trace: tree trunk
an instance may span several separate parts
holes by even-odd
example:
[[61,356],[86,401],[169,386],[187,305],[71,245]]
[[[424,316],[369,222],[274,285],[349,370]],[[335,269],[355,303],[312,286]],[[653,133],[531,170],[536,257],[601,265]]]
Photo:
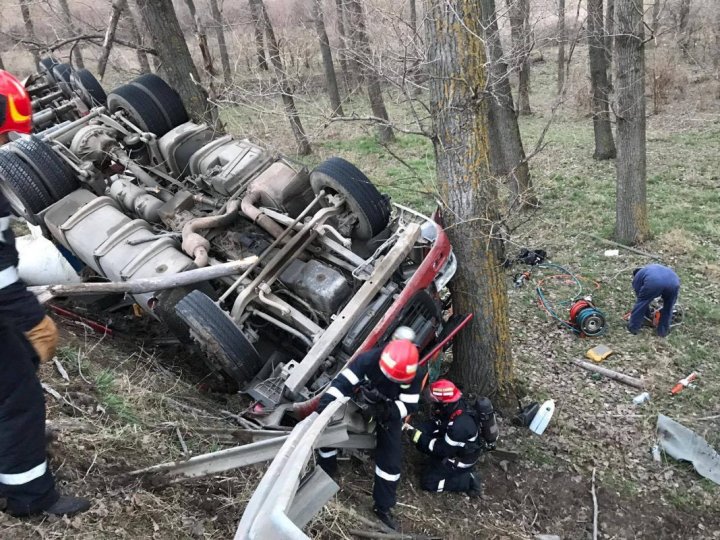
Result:
[[502,244],[493,233],[493,225],[499,221],[498,192],[488,169],[487,99],[478,99],[478,89],[486,87],[484,43],[478,38],[483,32],[478,15],[480,8],[478,0],[427,0],[427,16],[428,65],[438,184],[443,198],[449,206],[445,214],[447,231],[458,259],[458,271],[450,285],[453,296],[453,306],[456,313],[475,313],[474,321],[456,338],[450,376],[467,390],[490,396],[507,389],[512,379],[512,363],[509,327],[507,290],[502,267],[504,256]]
[[557,82],[558,94],[562,93],[565,85],[565,75],[566,71],[565,60],[565,43],[567,39],[565,21],[565,0],[558,0],[558,17],[557,28],[558,50]]
[[114,0],[112,4],[111,18],[106,31],[103,43],[101,55],[98,61],[98,75],[101,81],[104,79],[106,69],[120,17],[123,10],[126,6],[126,0]]
[[652,14],[651,29],[655,38],[657,44],[657,36],[659,28],[659,22],[661,10],[661,5],[662,0],[654,0]]
[[0,56],[0,70],[5,70],[4,62],[1,54]]
[[[140,43],[144,44],[150,41],[149,38],[149,33],[145,24],[143,16],[141,15],[137,4],[137,0],[129,0],[128,7],[136,28],[140,37]],[[149,64],[145,67],[148,57],[149,56],[142,51],[138,51],[138,60],[143,70],[147,70],[148,74],[151,71]],[[154,71],[158,72],[161,68],[161,63],[157,55],[153,54],[149,54],[153,65]],[[143,58],[139,55],[143,52]]]
[[687,56],[689,52],[689,45],[691,36],[688,32],[688,28],[691,0],[680,0],[678,19],[678,41],[681,51],[684,56]]
[[606,33],[606,48],[608,72],[608,87],[612,92],[613,84],[613,71],[614,67],[613,58],[614,41],[615,33],[615,0],[607,0],[605,29]]
[[[130,37],[133,42],[137,44],[142,44],[143,40],[137,23],[136,17],[129,5],[126,5],[125,13],[126,15]],[[140,49],[136,49],[136,55],[141,73],[150,73],[151,69],[146,52]]]
[[616,164],[617,179],[615,235],[618,241],[630,245],[643,241],[649,237],[649,227],[646,202],[646,134],[645,111],[645,76],[643,4],[642,0],[616,0],[617,34],[615,41],[617,92],[616,114],[618,150]]
[[409,0],[409,8],[410,12],[409,17],[410,28],[413,36],[414,41],[417,34],[417,11],[416,0]]
[[481,14],[489,68],[487,88],[489,93],[487,108],[489,139],[490,163],[493,175],[507,177],[511,193],[510,209],[514,209],[537,205],[537,200],[533,192],[531,179],[514,106],[507,66],[504,58],[497,19],[495,0],[480,0]]
[[223,16],[218,4],[218,0],[209,0],[213,22],[215,26],[216,38],[218,42],[218,47],[221,60],[224,81],[226,84],[230,84],[232,75],[227,45],[225,40],[224,23]]
[[[59,2],[63,17],[63,21],[72,36],[77,36],[79,33],[74,23],[67,0],[59,0]],[[81,69],[85,68],[82,52],[79,43],[74,44],[72,51],[72,55],[74,62],[76,68]]]
[[[29,0],[20,0],[20,8],[28,40],[37,41],[35,35],[34,26],[30,10]],[[40,59],[40,55],[36,49],[32,49],[31,52],[36,69]]]
[[607,77],[607,57],[605,49],[605,37],[603,21],[604,14],[603,5],[603,0],[588,0],[587,8],[588,14],[587,20],[590,70],[592,94],[592,109],[595,143],[594,158],[600,160],[610,159],[616,156],[609,111],[609,87]]
[[347,5],[350,9],[354,38],[354,53],[359,55],[359,62],[361,67],[362,79],[366,82],[368,95],[373,115],[377,120],[379,141],[384,144],[394,140],[394,133],[389,121],[389,117],[384,102],[379,76],[374,67],[369,39],[366,30],[365,18],[360,0],[347,0]]
[[336,9],[337,29],[341,46],[338,47],[338,56],[347,90],[349,84],[352,79],[352,75],[348,68],[347,51],[348,47],[347,38],[344,21],[345,11],[344,4],[344,0],[336,0]]
[[330,101],[332,111],[331,116],[344,116],[341,104],[341,100],[330,46],[323,18],[322,4],[321,0],[313,0],[312,5],[314,22],[319,41],[320,48],[325,76],[326,87]]
[[197,122],[206,122],[212,125],[217,123],[217,109],[209,103],[206,90],[199,83],[200,79],[197,69],[194,64],[175,12],[172,0],[136,0],[142,14],[153,44],[162,65],[162,73],[169,85],[179,93],[191,118]]
[[512,69],[518,71],[518,111],[520,115],[531,115],[529,96],[530,67],[529,56],[531,46],[529,20],[529,0],[506,0],[508,9],[511,28],[512,48]]
[[194,33],[196,37],[203,61],[203,68],[210,76],[214,76],[216,74],[210,49],[208,44],[207,35],[204,29],[202,22],[197,14],[196,8],[193,0],[184,0],[184,2],[189,11],[191,18]]
[[299,155],[309,155],[312,151],[297,110],[291,88],[286,75],[282,60],[281,53],[276,37],[263,0],[250,0],[250,4],[255,3],[259,14],[261,27],[264,31],[267,41],[270,58],[281,92],[283,102],[288,120],[297,143],[297,151]]
[[250,11],[254,29],[256,48],[256,53],[259,69],[262,70],[268,71],[269,67],[267,61],[265,51],[264,33],[263,29],[262,16],[257,3],[253,0],[249,0]]

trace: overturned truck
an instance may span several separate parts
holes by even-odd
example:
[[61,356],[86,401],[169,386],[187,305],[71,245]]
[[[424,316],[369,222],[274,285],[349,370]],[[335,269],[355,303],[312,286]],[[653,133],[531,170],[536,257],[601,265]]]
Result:
[[350,399],[335,400],[320,416],[312,410],[333,377],[359,353],[388,342],[400,326],[412,328],[424,363],[435,356],[471,318],[451,314],[450,297],[445,288],[456,271],[456,260],[439,221],[389,201],[356,166],[336,156],[311,169],[256,144],[215,132],[214,127],[190,121],[179,95],[156,75],[143,75],[107,94],[90,73],[44,58],[37,74],[25,82],[33,100],[34,135],[19,137],[0,149],[0,187],[16,214],[39,228],[85,276],[115,283],[156,283],[168,276],[173,284],[199,269],[231,267],[238,273],[171,287],[146,288],[128,287],[134,302],[183,341],[196,344],[206,365],[249,396],[254,404],[239,418],[255,442],[133,472],[161,483],[203,476],[263,461],[274,460],[245,511],[236,538],[307,538],[300,530],[339,488],[321,469],[312,466],[313,447],[369,449],[374,447],[373,425],[365,422]]
[[133,294],[136,304],[163,323],[182,340],[198,343],[207,365],[253,398],[252,418],[258,426],[279,427],[285,414],[321,393],[335,375],[355,354],[386,343],[399,325],[413,328],[420,351],[432,351],[455,328],[447,319],[449,297],[441,293],[455,272],[455,258],[440,223],[401,205],[391,203],[356,166],[336,156],[311,169],[248,141],[217,133],[211,126],[190,121],[179,95],[158,76],[146,74],[106,94],[91,74],[45,60],[28,84],[33,100],[36,134],[19,138],[0,149],[0,186],[17,215],[38,226],[77,264],[78,260],[98,276],[114,282],[170,275],[241,259],[250,261],[241,274],[182,287]]

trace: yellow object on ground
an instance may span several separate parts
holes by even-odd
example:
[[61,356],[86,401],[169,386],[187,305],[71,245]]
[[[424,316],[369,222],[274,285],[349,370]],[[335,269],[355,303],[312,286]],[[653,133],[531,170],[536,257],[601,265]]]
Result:
[[41,362],[46,362],[52,359],[55,353],[58,343],[58,329],[54,322],[50,317],[46,315],[41,322],[25,334],[27,338],[33,346],[38,355]]
[[594,347],[586,352],[586,357],[594,362],[599,363],[615,353],[608,346],[604,345],[599,345]]

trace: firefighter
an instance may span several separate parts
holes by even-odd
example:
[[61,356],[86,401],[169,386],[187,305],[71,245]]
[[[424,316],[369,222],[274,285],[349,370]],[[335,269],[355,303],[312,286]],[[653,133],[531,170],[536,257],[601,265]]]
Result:
[[[376,348],[358,356],[353,363],[338,374],[321,398],[318,409],[320,413],[332,400],[345,396],[353,396],[354,401],[363,409],[365,418],[373,417],[376,422],[376,431],[375,472],[373,493],[374,505],[373,510],[380,520],[391,528],[397,529],[391,510],[396,503],[396,493],[401,471],[402,449],[401,435],[403,419],[418,409],[422,378],[418,370],[419,351],[410,340],[392,340],[383,348]],[[337,450],[324,448],[319,451],[319,464],[330,476],[335,475]]]
[[[53,357],[58,341],[58,331],[52,319],[48,317],[34,295],[27,290],[17,271],[18,255],[15,245],[14,235],[10,225],[11,207],[4,195],[0,191],[0,314],[11,319],[17,327],[23,331],[34,347],[42,361],[47,361]],[[0,70],[0,145],[8,142],[8,133],[15,132],[27,134],[31,132],[31,103],[27,92],[21,83],[8,72]]]
[[679,294],[680,286],[680,280],[678,276],[671,268],[657,264],[651,264],[634,270],[633,275],[632,286],[636,295],[636,302],[631,312],[627,328],[632,334],[637,334],[643,325],[645,318],[650,316],[650,306],[655,299],[659,297],[662,299],[662,306],[656,326],[658,336],[665,337],[669,334],[672,317],[673,309]]
[[57,515],[71,515],[89,509],[89,500],[70,496],[60,496],[55,489],[54,480],[47,463],[45,429],[45,403],[42,389],[36,374],[39,360],[36,352],[22,333],[15,326],[12,320],[0,314],[0,343],[3,351],[0,357],[0,496],[7,499],[6,512],[16,516],[24,516],[44,512]]
[[[440,379],[429,386],[429,396],[433,406],[431,420],[416,428],[407,423],[402,426],[419,450],[430,456],[421,477],[421,488],[427,491],[440,492],[447,491],[467,493],[471,497],[481,496],[481,484],[479,476],[473,470],[481,452],[488,448],[483,432],[476,419],[477,412],[472,410],[462,397],[461,391],[450,380]],[[497,436],[497,427],[494,420],[491,404],[489,414],[493,419],[494,430],[489,443],[491,449]],[[483,403],[490,400],[482,399]]]

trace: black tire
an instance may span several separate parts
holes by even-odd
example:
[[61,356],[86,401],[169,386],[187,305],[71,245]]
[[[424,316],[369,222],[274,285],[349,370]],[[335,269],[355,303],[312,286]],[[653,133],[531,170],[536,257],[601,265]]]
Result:
[[170,130],[170,126],[161,110],[157,106],[142,89],[136,86],[128,85],[122,85],[109,94],[107,100],[107,106],[111,113],[115,113],[122,110],[127,114],[129,120],[144,131],[153,133],[159,138]]
[[340,194],[345,197],[347,204],[358,221],[354,228],[351,237],[361,239],[370,239],[384,230],[388,225],[391,210],[388,198],[380,193],[367,177],[356,167],[348,161],[338,157],[332,157],[319,165],[313,170],[310,176],[311,185],[316,195],[322,190]]
[[191,328],[191,334],[205,352],[211,367],[215,368],[219,367],[225,374],[240,385],[250,381],[260,370],[262,366],[262,360],[257,351],[226,312],[201,291],[195,290],[183,298],[176,306],[176,313]]
[[165,117],[171,129],[189,121],[188,115],[181,98],[178,93],[161,78],[154,74],[144,74],[131,82],[132,85],[142,89],[153,101],[161,111]]
[[38,225],[40,221],[37,217],[38,213],[53,204],[52,198],[40,180],[35,174],[32,168],[14,153],[6,151],[0,151],[0,189],[9,201],[15,214],[27,220],[31,225]]
[[104,106],[107,101],[107,94],[99,82],[93,74],[86,69],[74,70],[70,77],[71,86],[78,93],[85,104],[91,108],[98,106]]
[[41,180],[44,186],[53,199],[53,203],[58,201],[70,193],[79,188],[79,183],[70,167],[61,159],[49,145],[37,137],[33,136],[20,138],[10,145],[10,149],[19,155],[33,170],[37,178]]
[[73,97],[73,93],[70,79],[73,69],[71,65],[66,63],[58,63],[51,68],[51,72],[60,89],[63,93],[65,97],[69,99]]
[[52,73],[52,68],[59,63],[55,58],[49,57],[45,57],[40,60],[37,67],[39,72],[47,77],[51,83],[56,83],[55,79]]

